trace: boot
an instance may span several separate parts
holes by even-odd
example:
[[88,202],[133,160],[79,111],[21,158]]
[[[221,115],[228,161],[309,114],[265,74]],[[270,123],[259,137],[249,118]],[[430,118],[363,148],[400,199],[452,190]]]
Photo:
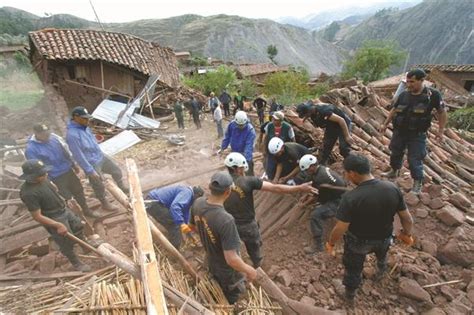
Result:
[[345,289],[345,293],[344,297],[346,302],[349,304],[353,304],[354,302],[357,290],[357,289],[350,288],[346,287]]
[[90,266],[89,265],[82,262],[79,259],[73,252],[71,255],[67,256],[67,257],[76,271],[86,272],[90,272],[92,270]]
[[103,210],[107,211],[114,212],[118,210],[118,208],[117,208],[110,203],[107,199],[105,199],[101,201],[101,206]]
[[421,180],[414,180],[413,187],[411,191],[413,193],[417,195],[420,194],[421,190],[423,186],[423,181]]
[[312,253],[310,254],[317,254],[325,250],[324,249],[323,243],[321,238],[318,237],[314,239],[314,243],[311,248],[312,249]]
[[390,179],[394,179],[398,177],[400,173],[400,170],[391,169],[390,171],[381,173],[381,176],[386,177]]

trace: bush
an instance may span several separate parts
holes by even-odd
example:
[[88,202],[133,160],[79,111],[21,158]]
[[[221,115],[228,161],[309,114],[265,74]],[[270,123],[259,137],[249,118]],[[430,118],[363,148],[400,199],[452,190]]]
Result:
[[257,93],[257,88],[254,82],[248,79],[247,79],[240,81],[240,88],[241,94],[247,97],[248,98],[253,98]]
[[192,76],[186,76],[183,80],[184,84],[191,88],[196,89],[206,95],[210,95],[210,92],[215,92],[218,96],[223,89],[234,90],[238,83],[236,75],[234,70],[226,66],[223,65],[218,67],[215,71],[209,71],[203,75],[196,74]]
[[451,113],[449,113],[449,118],[448,123],[450,127],[452,127],[469,131],[474,131],[474,107],[470,107],[461,109],[455,111]]
[[299,69],[291,69],[287,72],[278,72],[270,75],[265,79],[264,93],[269,96],[275,97],[280,104],[291,105],[306,100],[310,94],[310,90],[307,84],[309,77],[308,73],[306,71]]

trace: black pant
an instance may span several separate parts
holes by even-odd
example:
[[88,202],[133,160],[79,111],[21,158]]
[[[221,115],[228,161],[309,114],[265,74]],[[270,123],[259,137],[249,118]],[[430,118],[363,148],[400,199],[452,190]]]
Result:
[[322,242],[323,233],[323,226],[324,222],[331,218],[335,216],[340,203],[340,199],[336,199],[317,206],[311,214],[311,219],[310,223],[311,231],[316,242]]
[[345,242],[344,247],[343,262],[345,269],[343,284],[350,289],[357,289],[360,285],[363,277],[361,276],[366,255],[371,253],[375,253],[379,270],[386,270],[386,261],[387,253],[392,241],[392,236],[382,240],[362,240],[347,234],[343,237]]
[[423,167],[423,161],[427,154],[426,147],[426,141],[427,137],[425,132],[409,132],[403,133],[397,130],[396,129],[393,133],[389,148],[391,149],[390,162],[392,169],[399,170],[402,166],[405,151],[407,148],[407,158],[411,175],[414,180],[423,180],[424,176]]
[[224,111],[224,113],[225,117],[231,116],[230,115],[230,108],[229,103],[223,103]]
[[245,280],[242,274],[236,271],[231,268],[226,264],[225,266],[220,266],[214,263],[209,263],[209,270],[210,272],[221,287],[225,296],[230,304],[233,304],[237,302],[241,294],[242,294],[246,291],[245,284]]
[[332,150],[337,140],[339,139],[339,149],[340,153],[344,158],[348,156],[351,150],[350,146],[345,139],[342,131],[340,127],[326,127],[323,142],[323,148],[320,157],[321,164],[326,165]]
[[199,117],[199,113],[192,112],[194,113],[192,113],[194,124],[196,125],[197,129],[200,129],[201,127],[201,123]]
[[116,163],[110,158],[104,155],[103,160],[98,164],[94,166],[95,170],[100,177],[98,180],[89,176],[89,181],[93,189],[96,196],[101,202],[105,201],[106,197],[105,188],[102,177],[102,173],[110,174],[120,189],[124,190],[124,185],[122,181],[122,172]]
[[[42,214],[46,216],[65,225],[68,231],[73,234],[80,239],[84,239],[83,232],[83,226],[80,218],[69,209],[66,207],[64,211],[59,211],[53,214],[44,213]],[[73,250],[74,242],[65,236],[62,236],[57,233],[56,229],[48,226],[45,226],[46,229],[50,234],[52,238],[58,245],[61,253],[65,256],[72,262],[77,259],[75,255]]]
[[262,241],[261,236],[258,224],[255,220],[251,222],[246,224],[237,224],[237,227],[240,238],[244,242],[246,249],[255,268],[259,267],[263,258],[261,251]]
[[180,129],[184,129],[184,119],[182,114],[180,115],[176,114],[177,124],[178,122],[178,128]]
[[156,202],[147,207],[147,212],[164,227],[167,231],[168,235],[168,239],[173,246],[178,249],[180,248],[182,241],[182,236],[180,228],[174,221],[170,213],[169,209],[160,203]]
[[77,202],[80,206],[83,211],[87,211],[88,207],[84,193],[83,187],[78,176],[74,172],[72,168],[69,171],[51,180],[58,187],[60,195],[67,200],[69,200],[73,197]]
[[243,111],[243,104],[236,104],[236,105],[233,111],[233,115],[235,116],[236,112],[239,111]]
[[264,123],[264,111],[263,109],[261,110],[257,110],[257,112],[259,120],[260,125],[263,125]]

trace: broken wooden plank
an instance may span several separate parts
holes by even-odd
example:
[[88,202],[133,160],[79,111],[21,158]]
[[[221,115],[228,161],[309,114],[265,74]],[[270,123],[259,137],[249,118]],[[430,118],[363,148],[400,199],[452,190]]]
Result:
[[2,245],[0,248],[0,255],[7,253],[14,250],[19,249],[25,246],[45,239],[49,237],[49,234],[43,226],[40,226],[33,229],[28,230],[24,232],[16,234],[6,238],[2,239]]
[[141,268],[141,276],[147,307],[147,314],[154,314],[167,315],[168,311],[164,295],[161,277],[158,267],[151,234],[140,185],[137,167],[133,159],[127,159],[126,162],[127,167],[133,216],[138,253],[138,261]]
[[[37,221],[32,220],[27,222],[16,225],[10,228],[5,228],[7,229],[0,230],[0,239],[5,237],[32,229],[41,226]],[[0,222],[2,222],[1,219]]]
[[19,205],[23,204],[20,198],[14,198],[16,199],[0,200],[0,206],[15,205]]
[[49,274],[29,275],[27,274],[11,276],[5,275],[0,275],[0,282],[13,281],[24,280],[39,281],[52,279],[67,278],[72,278],[82,276],[84,276],[84,273],[80,271],[72,271],[70,272],[65,272]]

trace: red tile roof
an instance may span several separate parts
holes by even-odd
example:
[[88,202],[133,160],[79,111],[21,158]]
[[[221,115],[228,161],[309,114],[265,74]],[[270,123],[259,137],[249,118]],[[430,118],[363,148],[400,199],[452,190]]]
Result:
[[164,48],[155,43],[149,42],[137,37],[131,35],[120,33],[91,30],[77,29],[44,29],[29,33],[31,51],[35,47],[43,57],[48,60],[57,60],[61,61],[70,60],[100,60],[129,68],[147,75],[154,73],[160,74],[160,81],[172,87],[179,85],[179,74],[174,53],[170,48]]
[[411,67],[412,69],[416,68],[420,68],[426,70],[438,69],[438,70],[446,72],[474,72],[474,64],[455,65],[443,64],[417,64],[419,65],[414,65]]
[[241,65],[237,65],[236,68],[237,72],[238,72],[244,77],[257,75],[262,74],[271,73],[281,71],[288,71],[289,68],[286,66],[279,66],[272,64],[243,64]]

